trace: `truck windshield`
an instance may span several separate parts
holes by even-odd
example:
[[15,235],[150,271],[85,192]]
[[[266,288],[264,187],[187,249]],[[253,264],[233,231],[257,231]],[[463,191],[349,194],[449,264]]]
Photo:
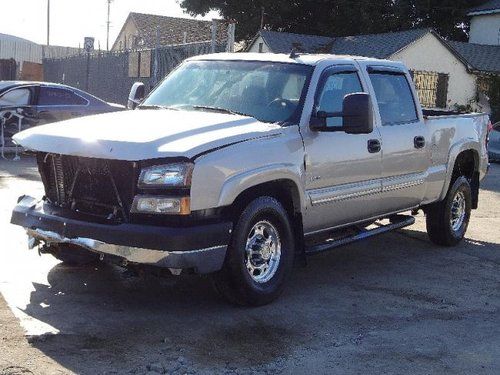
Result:
[[246,115],[264,122],[279,123],[285,123],[293,120],[298,117],[308,81],[313,69],[311,66],[282,63],[245,61],[191,61],[182,65],[164,79],[162,83],[148,96],[141,106],[146,108],[159,107],[188,110],[215,111]]

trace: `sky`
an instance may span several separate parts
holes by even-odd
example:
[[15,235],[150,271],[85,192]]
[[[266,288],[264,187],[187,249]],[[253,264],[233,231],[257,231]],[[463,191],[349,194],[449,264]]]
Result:
[[[106,49],[106,34],[107,0],[50,0],[51,15],[50,30],[50,45],[56,45],[77,47],[82,44],[85,36],[95,37],[95,46],[97,50],[99,41],[102,49]],[[0,0],[0,9],[3,16],[0,22],[0,33],[13,35],[33,41],[40,44],[45,44],[47,39],[47,0]],[[193,18],[183,12],[176,0],[113,0],[111,7],[110,47],[112,45],[130,11],[180,17]],[[209,19],[216,18],[217,14],[213,12],[204,17],[196,17],[200,19]]]

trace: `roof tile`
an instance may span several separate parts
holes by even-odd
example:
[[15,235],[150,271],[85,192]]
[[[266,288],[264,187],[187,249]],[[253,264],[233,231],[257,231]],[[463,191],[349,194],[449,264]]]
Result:
[[448,41],[447,42],[455,52],[461,56],[463,60],[475,70],[488,73],[500,73],[500,46],[475,44],[471,43]]
[[[191,19],[172,17],[138,13],[129,13],[135,23],[139,31],[139,35],[142,40],[141,46],[148,48],[154,48],[156,44],[158,26],[160,30],[160,45],[164,46],[169,45],[180,44],[184,42],[184,32],[186,32],[186,39],[187,43],[211,41],[211,21],[207,21]],[[217,20],[217,39],[219,43],[225,43],[227,36],[227,24],[221,20]]]
[[380,58],[386,58],[400,50],[409,44],[423,37],[431,29],[417,29],[413,30],[389,33],[362,35],[343,37],[330,37],[269,31],[264,30],[259,33],[273,53],[289,53],[294,49],[299,52],[310,53],[324,53],[345,54],[362,56]]

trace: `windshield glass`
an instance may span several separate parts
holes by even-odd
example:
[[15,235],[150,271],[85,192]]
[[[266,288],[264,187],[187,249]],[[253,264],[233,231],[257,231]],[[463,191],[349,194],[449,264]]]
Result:
[[292,120],[299,112],[306,85],[313,68],[305,65],[264,62],[236,61],[192,61],[182,65],[168,76],[146,99],[141,106],[146,107],[163,107],[192,110],[217,111],[247,115],[264,122],[283,123]]

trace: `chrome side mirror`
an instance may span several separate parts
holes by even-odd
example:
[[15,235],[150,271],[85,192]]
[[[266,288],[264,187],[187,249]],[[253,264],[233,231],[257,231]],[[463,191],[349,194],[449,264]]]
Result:
[[127,108],[131,110],[135,109],[142,101],[145,97],[145,87],[144,83],[140,82],[135,82],[137,83],[134,83],[130,91],[127,104]]

